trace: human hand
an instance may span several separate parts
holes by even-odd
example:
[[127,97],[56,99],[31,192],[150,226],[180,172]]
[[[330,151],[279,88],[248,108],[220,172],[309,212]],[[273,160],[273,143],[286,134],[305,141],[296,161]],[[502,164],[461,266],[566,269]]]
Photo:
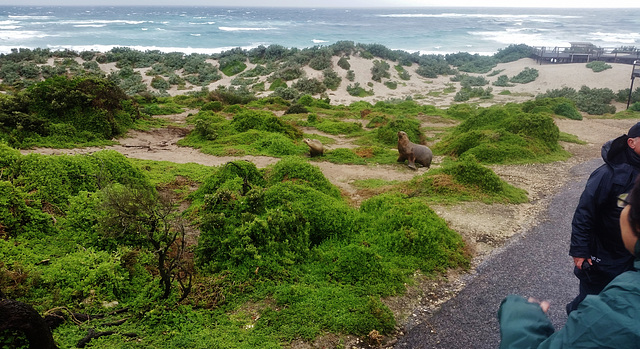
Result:
[[589,258],[573,257],[574,263],[577,268],[581,270],[582,270],[582,266],[585,260],[591,265],[593,264],[592,260]]
[[547,313],[550,307],[550,302],[546,301],[540,301],[532,297],[528,297],[528,302],[532,303],[536,303],[539,304],[542,310],[545,314]]

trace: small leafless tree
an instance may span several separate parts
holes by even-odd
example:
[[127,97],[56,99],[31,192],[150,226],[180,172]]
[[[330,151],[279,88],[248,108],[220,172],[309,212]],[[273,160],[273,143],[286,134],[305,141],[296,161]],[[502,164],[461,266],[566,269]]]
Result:
[[185,237],[185,223],[181,218],[175,204],[169,195],[158,194],[154,189],[145,187],[134,187],[118,185],[113,185],[103,190],[104,196],[102,204],[105,214],[101,222],[101,229],[106,234],[134,244],[151,246],[157,258],[157,266],[160,279],[160,284],[163,291],[162,299],[167,299],[170,295],[173,281],[177,281],[181,290],[181,296],[180,301],[187,297],[191,289],[192,271],[185,259],[186,246]]

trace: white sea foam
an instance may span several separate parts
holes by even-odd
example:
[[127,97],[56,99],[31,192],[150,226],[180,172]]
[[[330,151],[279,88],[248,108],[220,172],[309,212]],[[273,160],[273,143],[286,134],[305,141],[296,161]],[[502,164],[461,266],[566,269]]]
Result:
[[55,36],[39,31],[31,31],[25,30],[21,31],[17,30],[12,30],[10,31],[0,31],[0,40],[7,41],[24,41],[29,39],[50,37]]
[[13,25],[0,25],[0,30],[15,30],[20,28],[23,26]]
[[190,36],[199,37],[202,35],[198,33],[193,33],[191,34],[190,35]]
[[90,27],[97,28],[106,27],[106,24],[76,24],[78,25],[74,25],[74,27],[81,28],[86,27]]
[[264,31],[273,30],[276,28],[264,27],[218,27],[219,30],[224,31]]
[[561,42],[547,36],[543,36],[540,32],[528,32],[525,30],[519,30],[511,29],[509,30],[493,32],[495,31],[481,31],[469,32],[469,34],[480,37],[482,40],[493,41],[503,44],[509,45],[510,44],[526,44],[530,46],[568,46],[568,42]]
[[313,39],[312,42],[317,44],[322,43],[324,43],[329,42],[327,40]]
[[[145,46],[107,45],[101,45],[98,44],[94,45],[48,45],[47,48],[54,51],[59,50],[70,50],[78,52],[86,51],[103,52],[107,52],[116,47],[128,47],[132,49],[144,52],[147,51],[158,51],[167,53],[172,52],[180,52],[186,54],[192,54],[196,53],[203,54],[216,54],[236,48],[231,46],[225,47],[206,48],[188,47],[175,47],[153,46]],[[10,53],[12,49],[19,48],[28,48],[32,49],[35,47],[17,46],[0,46],[0,53]],[[260,42],[246,46],[242,46],[241,49],[248,50],[255,48],[261,45]]]
[[40,16],[20,15],[8,15],[8,18],[16,19],[21,20],[31,20],[35,19],[42,20],[51,19],[55,17],[49,16]]
[[0,25],[11,25],[18,24],[21,22],[19,21],[10,20],[6,20],[4,21],[0,21]]
[[486,18],[509,19],[521,19],[533,20],[537,19],[539,20],[559,19],[582,18],[581,16],[557,15],[538,15],[532,14],[528,15],[524,14],[523,15],[511,14],[490,14],[474,13],[470,14],[460,13],[448,13],[434,14],[426,13],[424,14],[386,14],[376,15],[379,17],[404,18]]
[[75,25],[84,25],[101,24],[105,25],[112,24],[124,24],[135,25],[139,24],[148,23],[147,21],[122,20],[121,20],[67,20],[63,21],[60,21],[56,23]]
[[607,42],[619,44],[636,45],[640,44],[640,33],[611,33],[595,32],[593,33],[589,33],[590,37],[589,38],[590,40]]

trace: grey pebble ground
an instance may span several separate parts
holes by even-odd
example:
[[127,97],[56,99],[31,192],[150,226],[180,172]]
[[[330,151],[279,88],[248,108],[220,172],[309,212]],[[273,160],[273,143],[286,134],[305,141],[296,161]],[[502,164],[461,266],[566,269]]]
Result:
[[417,319],[405,328],[406,334],[394,345],[394,349],[417,348],[466,348],[489,349],[498,348],[500,340],[498,323],[496,315],[501,302],[509,293],[549,300],[551,304],[549,315],[556,329],[561,328],[566,321],[565,305],[578,293],[578,281],[573,274],[573,264],[568,253],[572,216],[590,173],[601,164],[603,160],[599,159],[580,164],[571,169],[572,179],[554,195],[546,212],[539,217],[539,224],[516,236],[504,247],[496,251],[478,266],[476,272],[467,280],[465,288],[455,297],[443,304],[439,310],[432,314],[413,314]]

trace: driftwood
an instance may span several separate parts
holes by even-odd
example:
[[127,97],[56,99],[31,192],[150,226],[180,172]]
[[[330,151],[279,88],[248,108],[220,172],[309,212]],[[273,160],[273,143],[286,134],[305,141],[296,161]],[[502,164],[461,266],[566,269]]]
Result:
[[50,329],[46,322],[32,306],[18,301],[6,299],[0,299],[0,331],[18,331],[23,333],[28,341],[30,349],[58,349],[55,343]]

